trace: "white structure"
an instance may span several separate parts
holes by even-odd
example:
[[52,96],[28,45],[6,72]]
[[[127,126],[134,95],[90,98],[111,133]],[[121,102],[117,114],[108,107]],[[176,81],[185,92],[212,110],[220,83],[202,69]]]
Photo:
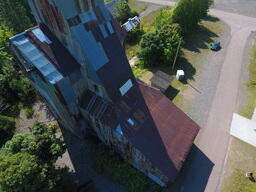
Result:
[[129,18],[127,22],[122,25],[123,29],[124,27],[126,31],[130,31],[135,28],[137,27],[140,22],[140,20],[138,16],[136,16],[132,18]]
[[185,75],[184,71],[182,70],[177,70],[176,77],[177,80],[181,80]]
[[254,119],[248,119],[235,113],[234,112],[231,125],[230,134],[235,137],[247,143],[256,147],[256,120]]

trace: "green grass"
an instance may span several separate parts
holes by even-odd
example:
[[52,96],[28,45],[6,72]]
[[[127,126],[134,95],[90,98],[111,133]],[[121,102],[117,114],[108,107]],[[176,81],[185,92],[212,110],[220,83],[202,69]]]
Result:
[[133,70],[134,75],[136,78],[140,78],[145,72],[149,71],[149,69],[140,67],[135,65],[136,66],[132,67],[132,72]]
[[241,106],[239,110],[239,114],[246,117],[250,119],[256,106],[256,41],[255,41],[252,48],[251,49],[251,57],[250,62],[248,66],[249,75],[249,79],[248,82],[245,83],[247,94],[247,103]]
[[136,0],[128,0],[128,3],[131,8],[139,13],[140,13],[147,9],[147,8],[149,4],[144,2],[140,2]]
[[224,177],[224,181],[222,185],[222,192],[256,192],[256,184],[245,177],[245,173],[248,172],[253,172],[255,176],[256,174],[256,163],[255,165],[256,157],[256,148],[246,143],[235,138],[232,138],[227,161],[226,169]]
[[136,56],[137,52],[139,48],[139,44],[137,43],[138,44],[129,45],[131,44],[126,44],[125,49],[127,58],[130,60],[132,57]]
[[113,0],[104,0],[105,3],[108,3],[112,1]]

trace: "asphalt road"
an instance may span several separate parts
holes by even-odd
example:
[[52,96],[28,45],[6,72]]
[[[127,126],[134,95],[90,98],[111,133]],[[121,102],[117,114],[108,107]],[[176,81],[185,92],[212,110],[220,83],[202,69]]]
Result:
[[[256,18],[241,15],[229,12],[227,12],[215,9],[211,9],[210,14],[219,18],[229,25],[231,32],[231,38],[229,43],[226,48],[226,54],[224,55],[223,62],[215,94],[211,105],[206,123],[202,128],[195,142],[195,146],[193,147],[189,161],[185,166],[184,177],[181,185],[178,191],[181,192],[219,192],[223,175],[223,169],[225,165],[226,156],[229,144],[229,134],[231,119],[236,106],[239,89],[239,82],[242,64],[243,64],[243,55],[246,46],[246,42],[252,31],[256,31]],[[155,4],[172,6],[176,3],[166,0],[139,0]]]

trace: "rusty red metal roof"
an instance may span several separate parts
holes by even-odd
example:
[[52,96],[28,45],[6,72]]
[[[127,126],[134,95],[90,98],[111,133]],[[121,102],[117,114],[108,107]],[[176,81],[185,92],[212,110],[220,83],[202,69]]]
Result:
[[[157,168],[165,175],[168,177],[171,182],[174,181],[184,162],[192,146],[194,140],[199,130],[199,126],[175,105],[159,90],[151,87],[141,82],[134,84],[133,88],[114,105],[113,103],[109,103],[105,111],[99,120],[104,124],[109,126],[114,129],[120,124],[124,135],[132,144],[136,148]],[[89,91],[88,93],[88,97],[83,97],[84,100],[82,105],[85,109],[89,104],[89,102],[95,94]],[[96,111],[97,105],[93,105],[90,113],[92,116],[94,109]],[[132,120],[134,124],[132,125],[128,122],[128,118]],[[97,98],[93,101],[96,102]]]
[[149,118],[135,135],[132,140],[135,144],[155,166],[161,170],[165,175],[169,177],[170,181],[174,181],[184,162],[192,146],[194,140],[199,131],[199,126],[183,112],[169,100],[166,96],[162,94],[160,90],[151,87],[144,84],[140,82],[139,87],[149,111],[152,118],[153,119]]

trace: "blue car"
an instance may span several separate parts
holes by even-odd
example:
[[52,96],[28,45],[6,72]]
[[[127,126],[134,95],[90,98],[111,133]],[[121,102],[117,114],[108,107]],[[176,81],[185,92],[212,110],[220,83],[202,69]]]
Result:
[[210,47],[210,49],[215,51],[219,50],[220,46],[220,41],[215,41],[217,42],[212,43]]

